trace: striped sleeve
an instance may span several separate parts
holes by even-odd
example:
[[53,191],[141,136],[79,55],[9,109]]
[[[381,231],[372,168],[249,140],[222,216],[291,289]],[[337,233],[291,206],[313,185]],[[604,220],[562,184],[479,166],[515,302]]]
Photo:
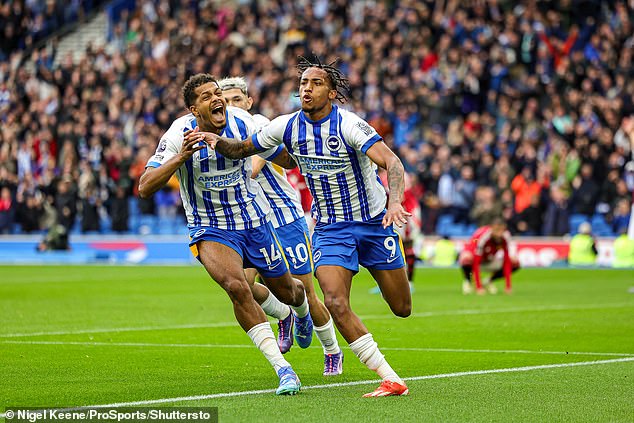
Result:
[[280,116],[272,121],[267,125],[261,128],[257,133],[252,136],[253,143],[258,149],[263,150],[279,146],[283,141],[283,137],[286,126],[288,120],[288,116]]
[[260,153],[258,153],[258,155],[266,160],[271,161],[281,153],[284,148],[283,144],[278,146],[268,149]]
[[345,113],[344,119],[342,120],[341,129],[345,138],[351,145],[355,149],[366,153],[369,148],[377,142],[382,141],[382,137],[378,134],[374,128],[354,113],[342,110],[341,113]]

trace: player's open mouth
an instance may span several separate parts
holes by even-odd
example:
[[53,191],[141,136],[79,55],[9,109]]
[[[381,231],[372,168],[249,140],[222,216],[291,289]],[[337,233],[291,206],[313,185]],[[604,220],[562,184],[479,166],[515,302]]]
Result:
[[312,101],[312,97],[306,95],[302,97],[303,101],[307,103]]
[[225,114],[224,107],[222,104],[218,104],[220,105],[217,105],[211,109],[211,113],[213,117],[220,120],[224,118],[224,112]]

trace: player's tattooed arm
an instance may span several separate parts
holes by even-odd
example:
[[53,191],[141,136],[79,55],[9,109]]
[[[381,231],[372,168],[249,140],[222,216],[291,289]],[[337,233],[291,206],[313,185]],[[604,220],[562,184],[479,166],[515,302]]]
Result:
[[402,205],[405,184],[404,177],[404,168],[399,158],[382,142],[377,142],[368,149],[366,153],[369,158],[379,166],[387,170],[388,180],[389,198],[387,210],[382,222],[384,227],[390,226],[394,223],[400,227],[407,223],[408,218],[412,214],[407,212]]
[[230,159],[239,159],[254,155],[262,150],[257,148],[252,141],[251,137],[245,140],[241,141],[225,138],[213,133],[209,132],[188,131],[185,135],[185,139],[194,138],[199,141],[203,141],[222,155]]
[[223,137],[219,137],[215,145],[209,145],[224,156],[231,159],[239,159],[254,155],[255,154],[262,151],[254,145],[250,136],[247,140],[240,141],[229,139]]
[[390,196],[389,203],[395,202],[400,204],[402,202],[404,193],[404,168],[400,160],[396,157],[387,164],[388,185]]

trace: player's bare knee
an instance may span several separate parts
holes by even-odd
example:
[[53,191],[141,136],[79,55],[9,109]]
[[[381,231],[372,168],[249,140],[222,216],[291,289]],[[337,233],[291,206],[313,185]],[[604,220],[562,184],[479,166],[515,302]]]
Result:
[[295,283],[294,294],[301,305],[301,303],[303,303],[304,298],[308,299],[309,302],[310,300],[308,297],[309,294],[304,285],[302,281],[298,279],[292,279]]
[[324,302],[326,307],[332,316],[336,318],[345,315],[350,309],[349,302],[344,298],[340,296],[334,295],[325,296]]
[[288,292],[289,300],[288,304],[295,306],[301,306],[303,303],[306,296],[305,290],[301,282],[295,279],[291,279],[288,288]]
[[404,318],[410,316],[412,310],[411,301],[402,301],[395,305],[390,305],[390,307],[394,315],[398,317],[402,317]]
[[411,303],[406,303],[399,311],[401,312],[396,315],[399,317],[404,317],[402,318],[408,317],[411,315],[412,309]]
[[249,286],[244,280],[236,279],[232,279],[225,281],[222,285],[232,301],[235,303],[242,304],[246,302],[253,297],[251,290]]

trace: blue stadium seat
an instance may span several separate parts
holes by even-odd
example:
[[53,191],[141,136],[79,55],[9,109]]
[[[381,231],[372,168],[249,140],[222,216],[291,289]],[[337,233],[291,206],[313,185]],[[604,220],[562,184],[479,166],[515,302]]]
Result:
[[452,224],[448,226],[447,231],[447,235],[451,237],[460,237],[465,236],[468,232],[467,226],[463,224]]
[[174,218],[159,218],[157,222],[157,233],[165,235],[171,235],[175,234],[179,225],[178,219]]
[[436,233],[441,236],[449,235],[449,230],[450,232],[453,225],[453,216],[449,215],[439,215],[436,225]]
[[135,197],[131,197],[128,199],[129,215],[131,215],[129,216],[141,214],[140,213],[138,205],[138,199]]
[[109,216],[105,215],[101,215],[103,216],[100,216],[100,232],[103,234],[108,234],[112,233],[112,222]]
[[11,231],[12,234],[21,234],[22,232],[22,228],[21,224],[17,223],[13,223]]
[[451,225],[444,225],[439,222],[436,226],[436,234],[439,236],[447,236],[448,234],[449,229]]
[[577,234],[579,225],[584,222],[590,222],[590,220],[588,216],[581,214],[572,214],[569,218],[570,234],[573,235]]
[[592,229],[594,235],[601,236],[615,236],[611,227],[606,221],[603,215],[599,214],[595,214],[591,220]]
[[79,217],[76,217],[73,226],[72,226],[69,234],[72,235],[82,234],[81,233],[81,222]]
[[596,215],[593,215],[590,222],[593,227],[596,226],[607,225],[607,224],[603,215],[599,214],[594,214]]
[[436,235],[441,236],[448,236],[448,226],[444,226],[438,225],[436,227]]
[[157,220],[156,216],[150,215],[140,215],[137,229],[137,233],[142,234],[154,234],[158,233]]
[[437,224],[441,226],[445,226],[453,224],[453,222],[454,220],[452,215],[447,215],[449,214],[445,215],[441,215],[438,217]]
[[128,220],[128,229],[130,233],[134,234],[138,233],[140,215],[136,214],[130,214]]

